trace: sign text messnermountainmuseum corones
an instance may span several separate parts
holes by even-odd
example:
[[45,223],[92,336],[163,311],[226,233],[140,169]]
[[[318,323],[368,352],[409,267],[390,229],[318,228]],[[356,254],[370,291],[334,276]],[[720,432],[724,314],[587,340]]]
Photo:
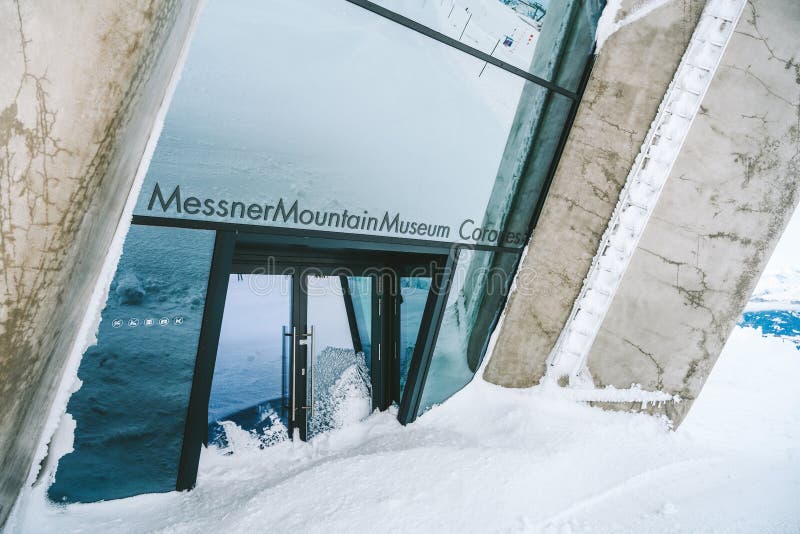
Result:
[[164,213],[170,213],[193,216],[200,215],[211,218],[236,219],[245,221],[313,227],[336,230],[380,233],[412,238],[431,238],[443,241],[454,241],[458,239],[483,244],[502,246],[523,244],[526,232],[502,232],[494,229],[481,227],[472,219],[466,219],[457,227],[457,238],[450,225],[404,219],[399,212],[386,211],[379,217],[370,215],[368,211],[344,209],[340,211],[317,210],[304,208],[297,199],[290,201],[280,198],[272,204],[228,199],[204,198],[183,195],[179,184],[166,196],[160,186],[156,182],[147,206],[147,211],[160,210]]

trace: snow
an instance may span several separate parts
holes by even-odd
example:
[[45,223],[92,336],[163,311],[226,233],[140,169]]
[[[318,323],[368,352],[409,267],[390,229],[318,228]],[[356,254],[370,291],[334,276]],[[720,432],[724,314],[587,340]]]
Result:
[[[7,528],[8,532],[192,532],[212,530],[231,532],[564,532],[800,532],[800,354],[792,342],[749,328],[737,328],[684,424],[674,433],[663,420],[648,415],[600,411],[582,404],[579,389],[570,399],[545,387],[509,391],[476,379],[443,406],[435,407],[410,426],[400,426],[393,411],[361,417],[357,381],[342,385],[358,408],[338,413],[342,427],[316,437],[308,443],[270,438],[271,447],[262,450],[251,435],[231,429],[233,455],[213,448],[203,452],[197,490],[186,493],[153,494],[99,503],[62,506],[46,502],[43,482],[25,492]],[[94,313],[87,314],[54,414],[45,436],[52,434],[75,381],[78,359],[96,327],[127,227],[121,224],[93,298]],[[771,295],[774,303],[787,303],[799,293],[787,288],[798,270],[782,277],[764,281],[755,296]],[[63,453],[75,425],[60,424],[57,453]],[[620,217],[625,226],[639,229],[646,220],[634,212],[623,212]],[[131,199],[135,199],[158,131],[153,135]],[[603,391],[615,399],[630,392]],[[129,199],[125,220],[133,208]]]
[[544,387],[511,391],[476,380],[447,403],[428,412],[415,423],[403,428],[391,412],[374,414],[364,420],[317,437],[309,443],[284,441],[262,451],[239,439],[235,454],[226,456],[213,449],[203,452],[198,487],[192,492],[145,495],[116,501],[62,507],[45,504],[41,485],[28,496],[9,532],[190,532],[223,530],[227,532],[600,532],[797,532],[800,528],[800,390],[800,354],[792,343],[745,328],[737,328],[685,423],[673,433],[661,419],[646,415],[602,411],[549,393]]
[[628,14],[620,20],[619,15],[622,8],[622,0],[608,0],[599,21],[596,36],[596,46],[595,51],[599,54],[606,40],[618,30],[642,18],[656,9],[667,3],[667,0],[642,0],[635,4]]

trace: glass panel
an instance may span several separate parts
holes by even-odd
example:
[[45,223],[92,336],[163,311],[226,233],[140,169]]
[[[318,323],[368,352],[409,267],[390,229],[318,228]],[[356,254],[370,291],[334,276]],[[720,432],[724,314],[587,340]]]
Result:
[[313,400],[313,409],[309,413],[307,431],[308,439],[322,432],[361,420],[370,414],[372,407],[369,367],[363,352],[355,352],[342,291],[340,276],[310,276],[306,279],[308,295],[308,329],[313,328],[313,350],[313,362],[308,378],[308,398]]
[[[523,158],[531,137],[514,137],[514,146],[507,149],[509,133],[520,130],[518,110],[525,80],[349,3],[326,0],[290,1],[210,0],[203,13],[137,206],[136,214],[445,241],[475,242],[521,247],[525,237],[482,225],[483,218],[498,211],[492,204],[509,202],[495,194],[497,180],[512,180],[500,166],[503,157]],[[525,88],[525,99],[544,99],[547,91],[534,84]],[[539,108],[527,104],[521,125],[524,129]]]
[[544,24],[552,18],[545,7],[548,2],[522,2],[493,0],[449,0],[414,2],[403,0],[374,0],[377,4],[422,24],[434,30],[523,70],[529,69]]
[[237,438],[247,438],[247,434],[257,439],[259,446],[270,445],[288,437],[288,412],[285,406],[285,382],[289,370],[284,361],[284,327],[291,324],[291,275],[231,274],[229,280],[209,404],[209,442],[222,447],[230,446],[235,451]]
[[462,250],[459,257],[439,334],[421,399],[419,413],[423,413],[431,407],[444,401],[470,382],[479,366],[486,349],[490,335],[507,294],[510,281],[515,271],[520,254]]
[[351,297],[354,309],[354,317],[359,339],[361,343],[360,350],[364,352],[365,357],[368,367],[371,353],[372,313],[372,278],[368,277],[358,277],[353,276],[347,277],[350,299]]
[[603,0],[561,0],[554,2],[547,0],[444,0],[435,1],[374,0],[378,4],[460,42],[518,68],[573,91],[577,89],[583,69],[593,48],[597,23],[604,4]]
[[543,194],[555,155],[573,104],[568,98],[553,92],[542,93],[536,84],[528,83],[523,92],[523,97],[514,121],[515,127],[508,140],[493,187],[488,207],[481,223],[462,226],[459,233],[468,234],[475,241],[482,244],[496,244],[499,239],[494,228],[507,228],[504,244],[513,246],[524,245],[533,213]]
[[83,385],[71,398],[67,410],[76,422],[73,451],[60,459],[54,484],[47,491],[54,501],[85,502],[120,498],[143,493],[173,491],[175,487],[186,413],[192,381],[215,232],[138,226],[133,226],[129,231],[100,323],[96,344],[84,353],[78,373]]
[[424,310],[430,289],[431,277],[400,277],[400,292],[401,296],[400,313],[400,389],[401,395],[404,390],[411,360],[418,336]]

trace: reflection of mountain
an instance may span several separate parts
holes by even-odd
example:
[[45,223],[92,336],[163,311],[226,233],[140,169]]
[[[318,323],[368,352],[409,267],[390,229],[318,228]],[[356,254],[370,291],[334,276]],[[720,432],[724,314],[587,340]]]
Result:
[[800,350],[800,269],[785,269],[780,271],[765,273],[760,280],[739,324],[756,328],[760,328],[763,334],[790,338],[794,340]]
[[800,269],[785,269],[780,271],[765,273],[760,280],[747,307],[747,311],[768,310],[800,310]]

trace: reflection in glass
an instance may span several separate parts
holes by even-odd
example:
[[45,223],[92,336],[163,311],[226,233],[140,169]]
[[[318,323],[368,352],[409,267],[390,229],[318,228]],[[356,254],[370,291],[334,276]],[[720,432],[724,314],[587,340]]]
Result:
[[596,25],[605,2],[601,0],[448,0],[413,2],[405,0],[375,0],[375,3],[495,58],[572,91],[576,91],[585,64],[593,49]]
[[[438,42],[347,2],[326,0],[230,0],[211,0],[204,10],[137,205],[137,214],[459,242],[461,225],[468,220],[479,222],[484,217],[525,81]],[[522,240],[502,241],[494,230],[499,244],[522,246]]]
[[435,404],[443,402],[471,381],[481,362],[492,330],[508,290],[509,282],[515,271],[519,255],[515,253],[503,253],[469,250],[460,251],[442,323],[426,380],[418,413],[422,413]]
[[447,0],[420,2],[411,2],[404,0],[375,0],[375,3],[435,30],[478,50],[519,68],[527,71],[531,65],[543,25],[551,19],[546,8],[548,1],[504,2],[497,0]]
[[363,352],[356,351],[342,290],[341,278],[337,276],[308,276],[306,280],[308,295],[308,327],[310,332],[313,326],[313,337],[309,342],[309,350],[313,350],[313,363],[309,365],[308,386],[308,398],[312,400],[312,407],[308,412],[307,435],[308,439],[328,430],[339,428],[361,420],[370,414],[372,406],[369,367]]
[[369,365],[371,350],[372,318],[372,279],[369,277],[363,277],[351,276],[340,279],[343,289],[343,295],[345,299],[345,305],[347,306],[347,298],[350,297],[353,307],[353,324],[351,324],[351,331],[355,329],[357,332],[351,332],[352,336],[360,342],[360,346],[354,348],[358,351],[363,352],[368,366]]
[[284,405],[284,382],[290,368],[284,364],[284,335],[282,327],[291,324],[291,275],[230,274],[208,410],[209,442],[222,446],[233,445],[232,440],[243,432],[252,432],[265,446],[288,437],[288,412]]
[[[524,95],[515,119],[515,127],[509,138],[492,191],[492,198],[481,226],[510,228],[526,236],[533,214],[542,199],[557,151],[573,106],[572,100],[552,92],[542,92],[540,87],[530,83],[524,88]],[[496,254],[478,254],[470,263],[471,273],[466,276],[473,281],[476,289],[465,296],[469,309],[482,311],[475,320],[483,323],[481,328],[494,321],[496,307],[504,302],[504,296],[498,291],[481,290],[490,279],[480,277],[482,272],[514,273],[517,258],[514,254]],[[480,357],[479,348],[484,342],[481,336],[471,336],[468,346],[469,357],[474,360]]]
[[404,391],[411,360],[418,336],[424,310],[430,289],[431,277],[400,277],[400,294],[401,298],[400,311],[400,345],[399,349],[400,369],[400,393]]
[[215,232],[180,229],[134,226],[129,231],[102,316],[96,343],[83,354],[78,374],[83,386],[70,398],[67,411],[75,419],[74,450],[60,459],[54,484],[48,490],[49,497],[55,501],[86,502],[119,498],[144,493],[172,491],[175,487],[186,413],[192,381]]

